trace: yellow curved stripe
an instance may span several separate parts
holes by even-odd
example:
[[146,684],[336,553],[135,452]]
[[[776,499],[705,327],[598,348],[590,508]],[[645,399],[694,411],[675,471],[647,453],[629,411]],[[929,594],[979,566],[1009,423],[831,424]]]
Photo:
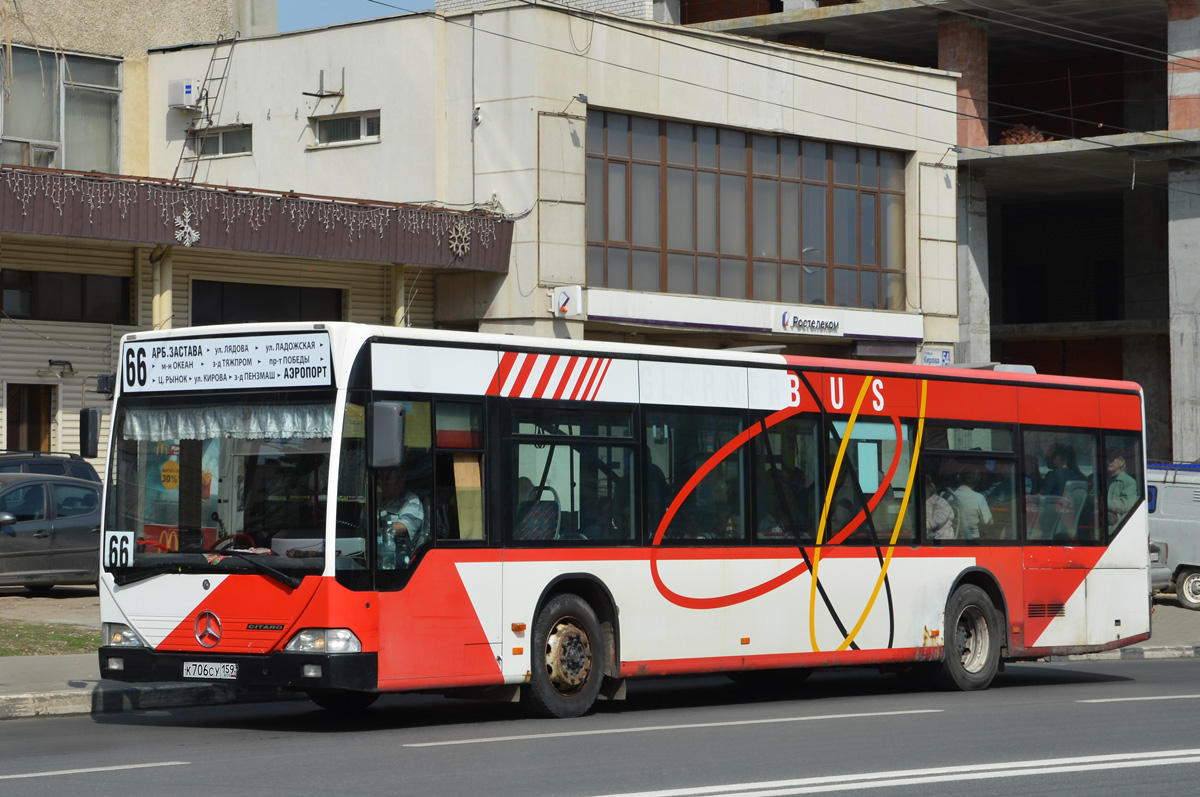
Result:
[[855,422],[872,378],[869,374],[864,379],[860,392],[856,400],[840,445],[822,509],[814,551],[810,585],[809,622],[810,640],[813,652],[820,651],[815,632],[815,616],[816,594],[818,582],[818,572],[825,529],[830,507],[835,490],[838,475],[845,455]]
[[881,571],[867,604],[854,627],[836,650],[840,651],[847,649],[861,629],[877,598],[888,571],[893,553],[906,513],[907,506],[912,492],[922,440],[926,401],[927,381],[922,379],[917,435],[914,442],[913,453],[906,488],[898,516],[882,566]]

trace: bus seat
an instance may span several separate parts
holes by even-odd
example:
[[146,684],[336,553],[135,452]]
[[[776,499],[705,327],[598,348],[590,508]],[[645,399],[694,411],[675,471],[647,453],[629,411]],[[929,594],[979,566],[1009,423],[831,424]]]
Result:
[[513,532],[513,539],[524,541],[549,540],[554,538],[558,531],[559,519],[559,507],[557,501],[552,500],[524,501],[518,509],[518,520]]
[[1061,518],[1057,503],[1058,499],[1056,496],[1040,496],[1038,500],[1037,528],[1036,533],[1030,535],[1032,539],[1052,540],[1057,531]]
[[1088,492],[1088,486],[1086,481],[1073,480],[1066,483],[1064,495],[1070,502],[1070,518],[1074,532],[1078,534],[1082,513],[1087,502]]

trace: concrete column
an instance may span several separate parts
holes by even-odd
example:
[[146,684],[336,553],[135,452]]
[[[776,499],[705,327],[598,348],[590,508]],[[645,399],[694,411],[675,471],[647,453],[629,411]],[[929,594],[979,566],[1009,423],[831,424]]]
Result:
[[1167,50],[1169,54],[1168,69],[1168,122],[1170,130],[1180,130],[1200,128],[1200,0],[1167,0],[1168,26]]
[[938,34],[938,68],[959,73],[957,95],[958,127],[957,136],[959,145],[966,147],[982,147],[988,145],[988,38],[986,21],[947,15],[940,20]]
[[407,326],[405,315],[407,307],[407,300],[405,294],[404,269],[401,264],[391,264],[387,277],[388,289],[390,296],[390,321],[393,326]]
[[173,313],[173,279],[172,246],[159,246],[149,255],[152,266],[153,291],[152,298],[152,329],[172,329]]
[[1173,164],[1169,174],[1168,192],[1169,284],[1169,306],[1172,458],[1182,461],[1200,460],[1200,269],[1196,265],[1200,258],[1200,168]]
[[958,207],[958,342],[955,348],[955,361],[961,363],[981,363],[991,361],[987,197],[983,178],[971,175],[969,169],[958,172]]
[[[1168,226],[1168,194],[1151,185],[1139,184],[1135,189],[1124,191],[1124,251],[1123,318],[1132,321],[1160,320],[1170,317],[1169,258],[1169,239],[1163,232]],[[1145,398],[1147,457],[1158,460],[1170,460],[1172,451],[1171,428],[1171,360],[1169,335],[1156,334],[1143,336],[1127,335],[1123,342],[1123,377],[1142,385]]]

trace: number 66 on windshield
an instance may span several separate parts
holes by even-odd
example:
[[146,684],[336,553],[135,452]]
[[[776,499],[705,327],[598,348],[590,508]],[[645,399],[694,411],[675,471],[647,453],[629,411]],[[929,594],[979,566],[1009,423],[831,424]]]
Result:
[[107,531],[104,540],[103,549],[104,567],[109,568],[119,568],[131,566],[133,562],[135,539],[134,531]]

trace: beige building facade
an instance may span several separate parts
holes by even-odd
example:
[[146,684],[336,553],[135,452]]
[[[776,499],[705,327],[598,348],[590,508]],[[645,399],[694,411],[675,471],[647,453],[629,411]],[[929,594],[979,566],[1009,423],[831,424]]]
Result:
[[[125,331],[233,321],[324,318],[566,338],[754,349],[908,362],[950,362],[958,334],[954,78],[951,74],[557,7],[516,4],[458,13],[408,15],[307,31],[223,40],[257,4],[198,4],[229,23],[203,38],[164,35],[146,50],[120,55],[120,148],[116,170],[72,170],[66,141],[63,162],[15,165],[0,172],[0,265],[7,311],[0,323],[4,384],[37,386],[5,409],[5,447],[77,447],[75,409],[105,401],[88,390],[92,376],[117,370],[115,343]],[[48,301],[59,285],[77,292],[79,307],[70,318]]]

